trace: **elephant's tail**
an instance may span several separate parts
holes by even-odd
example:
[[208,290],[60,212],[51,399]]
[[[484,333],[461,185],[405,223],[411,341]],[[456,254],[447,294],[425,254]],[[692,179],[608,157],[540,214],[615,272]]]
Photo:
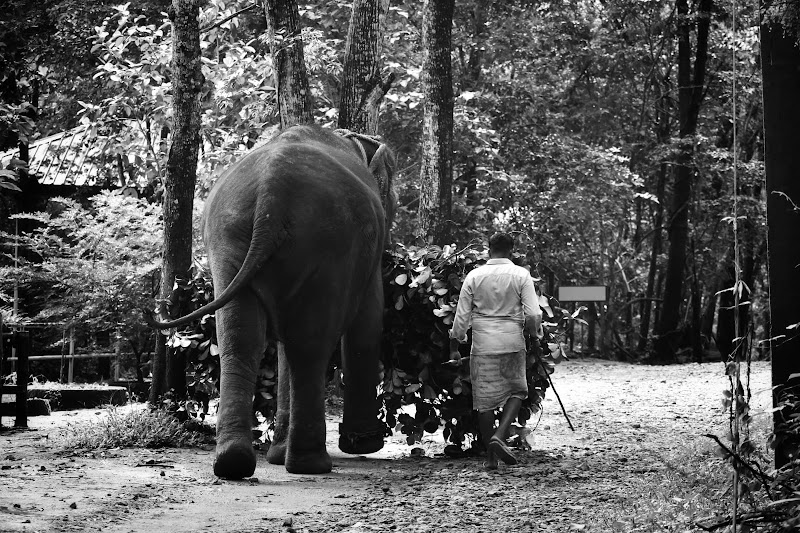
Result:
[[262,266],[283,242],[288,234],[288,224],[284,222],[278,231],[268,223],[269,219],[273,218],[262,205],[258,205],[254,217],[253,233],[248,251],[239,270],[229,285],[211,302],[188,314],[173,320],[163,321],[156,320],[152,311],[148,309],[142,309],[144,321],[151,327],[161,329],[169,329],[183,326],[214,312],[230,302],[237,293],[250,282]]

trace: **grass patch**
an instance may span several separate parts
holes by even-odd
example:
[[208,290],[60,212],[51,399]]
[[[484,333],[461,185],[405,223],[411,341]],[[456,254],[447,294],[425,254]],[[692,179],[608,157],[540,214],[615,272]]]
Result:
[[162,409],[153,410],[144,408],[122,412],[112,406],[99,420],[88,422],[81,422],[69,425],[59,437],[59,444],[66,449],[103,449],[123,447],[148,448],[177,447],[189,447],[213,444],[214,427],[194,421],[180,422],[174,416]]

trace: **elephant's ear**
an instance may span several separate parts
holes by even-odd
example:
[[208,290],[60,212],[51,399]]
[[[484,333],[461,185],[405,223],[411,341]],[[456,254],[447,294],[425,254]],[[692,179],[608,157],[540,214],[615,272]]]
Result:
[[369,162],[369,169],[375,178],[378,184],[381,196],[382,203],[386,209],[391,207],[392,211],[394,207],[389,205],[390,201],[390,197],[393,193],[393,181],[395,172],[396,162],[394,155],[391,150],[384,144],[380,144]]
[[380,144],[369,162],[369,169],[375,178],[379,187],[380,194],[386,217],[386,229],[385,244],[388,246],[391,242],[390,231],[394,218],[397,199],[393,186],[393,182],[396,166],[396,161],[393,152],[384,144]]

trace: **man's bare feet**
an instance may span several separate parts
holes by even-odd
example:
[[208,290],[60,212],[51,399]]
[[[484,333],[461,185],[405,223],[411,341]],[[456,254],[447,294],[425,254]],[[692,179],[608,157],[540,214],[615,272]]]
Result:
[[[517,459],[506,445],[501,438],[495,435],[491,438],[489,446],[489,453],[495,457],[499,457],[506,465],[513,465],[517,464]],[[495,458],[495,465],[497,460]]]
[[487,461],[483,463],[486,470],[490,471],[498,469],[498,460],[496,455],[489,449],[487,452]]

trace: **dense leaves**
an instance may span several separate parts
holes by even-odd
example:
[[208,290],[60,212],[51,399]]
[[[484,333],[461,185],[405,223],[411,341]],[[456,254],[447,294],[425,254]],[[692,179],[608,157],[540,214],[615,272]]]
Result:
[[152,332],[142,323],[139,309],[142,303],[152,298],[158,269],[161,226],[158,206],[117,193],[103,193],[92,198],[88,207],[69,199],[57,198],[49,202],[48,212],[14,216],[22,222],[35,225],[32,231],[17,236],[5,233],[0,234],[3,255],[9,260],[17,247],[19,255],[19,266],[0,267],[0,300],[11,302],[13,285],[16,280],[25,297],[20,308],[26,310],[15,320],[53,323],[53,330],[39,335],[43,340],[52,334],[52,342],[61,344],[62,334],[56,324],[74,324],[80,336],[94,337],[103,332],[118,332],[137,357],[152,346]]
[[[599,283],[610,286],[611,303],[592,312],[604,324],[597,343],[584,348],[635,358],[642,357],[651,333],[638,327],[645,307],[661,300],[656,279],[648,294],[648,272],[663,266],[671,177],[659,188],[659,175],[679,154],[675,97],[676,21],[666,2],[618,0],[602,3],[469,2],[460,3],[453,24],[454,112],[454,180],[451,242],[463,243],[497,228],[520,230],[535,244],[536,259],[553,269],[546,289],[554,293],[557,285]],[[109,169],[122,168],[122,177],[152,199],[159,198],[171,128],[170,34],[165,4],[84,5],[63,0],[48,8],[21,1],[12,3],[19,20],[27,8],[37,31],[7,27],[5,59],[14,65],[16,92],[1,101],[0,116],[11,140],[17,132],[30,139],[49,133],[58,108],[74,110],[62,128],[84,123],[95,147],[87,158]],[[757,83],[757,19],[751,5],[739,8],[735,35],[727,5],[714,10],[710,36],[711,78],[694,140],[695,195],[690,214],[691,245],[689,268],[696,283],[685,291],[684,308],[694,296],[703,312],[702,329],[692,324],[692,335],[711,341],[722,262],[730,253],[731,226],[720,222],[730,216],[734,194],[746,208],[746,284],[761,297],[764,264],[757,259],[764,241],[763,202],[757,182],[761,172],[760,98]],[[262,11],[246,0],[214,0],[204,4],[200,17],[204,77],[199,182],[201,198],[231,161],[275,133],[277,121],[272,62]],[[383,101],[379,130],[398,155],[397,189],[400,199],[395,234],[401,242],[414,243],[420,191],[418,182],[422,96],[420,81],[421,3],[409,0],[392,4],[385,25],[384,76],[392,71],[397,79]],[[351,12],[348,3],[322,0],[298,3],[315,120],[325,126],[337,123],[344,42]],[[47,32],[55,32],[53,44],[37,57],[19,55],[20,50],[42,43]],[[734,143],[739,150],[740,190],[730,187]],[[28,108],[36,78],[43,103],[35,120]],[[732,82],[738,85],[737,117],[731,117]],[[56,60],[68,47],[81,52],[65,60]],[[753,312],[757,328],[763,328],[761,313]],[[737,120],[737,139],[732,138],[732,118]],[[734,74],[732,51],[737,50]]]

